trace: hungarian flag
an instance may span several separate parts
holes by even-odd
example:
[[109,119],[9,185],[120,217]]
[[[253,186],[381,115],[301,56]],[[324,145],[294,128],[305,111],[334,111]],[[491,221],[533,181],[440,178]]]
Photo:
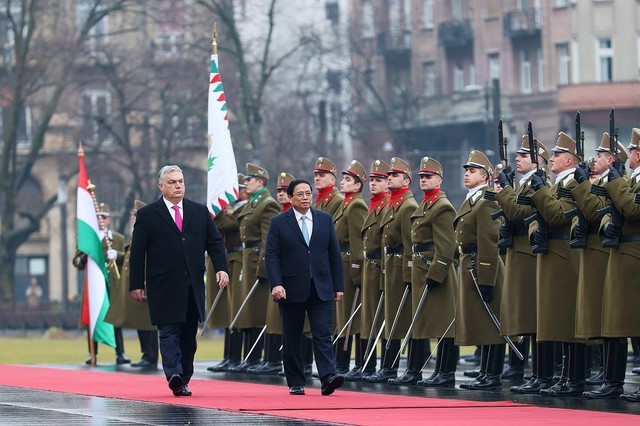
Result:
[[208,165],[207,188],[207,206],[213,217],[238,198],[238,190],[237,168],[229,129],[228,112],[226,100],[218,66],[218,56],[215,52],[211,57],[211,64],[208,97]]
[[86,189],[89,183],[84,163],[84,153],[81,145],[78,152],[79,166],[79,172],[77,196],[77,249],[87,255],[87,262],[85,272],[85,281],[81,321],[88,326],[93,340],[115,347],[114,325],[104,322],[104,318],[109,307],[109,298],[107,289],[108,281],[108,273],[102,246],[95,205],[92,194]]

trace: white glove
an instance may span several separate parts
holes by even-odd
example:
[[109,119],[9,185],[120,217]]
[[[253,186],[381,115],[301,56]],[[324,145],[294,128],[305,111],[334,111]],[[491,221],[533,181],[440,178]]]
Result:
[[108,249],[107,252],[107,257],[109,261],[113,261],[117,259],[117,251],[113,249]]

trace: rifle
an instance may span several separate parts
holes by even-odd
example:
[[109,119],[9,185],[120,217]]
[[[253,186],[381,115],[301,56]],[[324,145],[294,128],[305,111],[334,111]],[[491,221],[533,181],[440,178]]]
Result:
[[[537,243],[532,246],[532,253],[546,253],[548,250],[548,236],[549,232],[548,228],[548,224],[539,212],[537,208],[535,213],[524,220],[525,225],[528,226],[534,221],[538,223],[538,229],[544,236],[544,241],[538,245]],[[536,164],[537,169],[535,173],[542,177],[544,182],[546,175],[544,170],[540,168],[537,147],[533,135],[532,124],[529,120],[527,133],[529,141],[529,152],[532,163]],[[516,203],[525,205],[533,203],[529,197],[523,197],[519,196]]]
[[[581,129],[580,113],[579,110],[576,114],[575,123],[576,151],[577,156],[582,160],[577,167],[581,167],[589,173],[589,166],[584,160],[584,133]],[[569,219],[577,215],[578,219],[578,225],[584,229],[589,229],[589,224],[584,215],[579,209],[578,207],[574,207],[574,208],[564,213],[564,218]],[[570,248],[585,248],[587,244],[587,237],[586,233],[578,238],[571,239],[569,244]],[[571,198],[573,198],[570,192],[569,194]]]
[[[502,225],[502,231],[500,234],[500,238],[497,243],[498,248],[509,248],[513,247],[513,232],[514,228],[513,225],[502,209],[492,213],[491,216],[492,220],[496,220],[501,217],[504,217],[504,222]],[[498,144],[500,159],[504,166],[504,171],[507,176],[510,176],[511,172],[511,168],[508,163],[507,140],[503,134],[503,122],[500,118],[498,126]],[[485,195],[485,199],[490,199],[495,200],[495,193],[489,193],[486,190]],[[509,178],[509,183],[513,188],[513,178]]]

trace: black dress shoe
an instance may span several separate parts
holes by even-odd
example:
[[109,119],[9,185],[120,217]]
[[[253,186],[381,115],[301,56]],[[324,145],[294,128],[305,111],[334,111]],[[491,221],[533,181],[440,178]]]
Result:
[[360,367],[354,367],[351,371],[344,376],[345,380],[348,381],[362,381],[365,376],[369,376],[375,374],[375,370],[373,369],[366,370],[362,371],[361,372]]
[[238,366],[231,368],[231,367],[226,371],[233,373],[242,373],[247,372],[250,368],[254,368],[260,366],[263,362],[258,360],[259,361],[248,361],[240,363]]
[[131,360],[126,357],[127,356],[123,354],[116,356],[116,364],[120,365],[127,364],[131,363]]
[[336,366],[336,368],[335,366],[336,374],[344,375],[348,373],[350,371],[348,366],[344,367],[340,367]]
[[176,391],[173,391],[174,396],[178,397],[181,396],[192,396],[192,392],[191,392],[186,384],[182,386],[182,388]]
[[335,390],[341,387],[344,383],[344,377],[340,375],[333,375],[327,378],[322,381],[321,394],[325,396],[331,395]]
[[583,392],[583,396],[588,398],[595,399],[610,399],[617,398],[624,393],[623,383],[613,382],[609,382],[605,381],[600,387],[592,391]]
[[542,395],[558,397],[573,396],[581,396],[584,391],[584,383],[577,383],[569,380],[567,381],[561,381],[549,388],[540,390],[540,394]]
[[426,387],[449,387],[455,385],[455,373],[441,373],[436,373],[430,377],[426,379],[418,381],[415,385]]
[[640,402],[640,388],[637,389],[637,390],[629,394],[621,394],[619,399],[624,400],[630,402]]
[[227,358],[219,363],[213,366],[207,368],[207,371],[214,372],[221,372],[226,371],[229,361]]
[[182,396],[181,394],[183,391],[184,383],[182,377],[178,374],[173,374],[168,380],[168,385],[169,387],[172,391],[175,396]]
[[637,374],[639,374],[640,376],[640,367],[637,367],[632,369],[632,373]]
[[466,389],[473,390],[494,390],[502,388],[502,384],[501,375],[491,375],[487,374],[469,383]]
[[420,380],[422,380],[422,373],[419,371],[416,372],[407,370],[402,376],[396,378],[388,379],[388,383],[392,385],[411,385],[416,383]]
[[519,386],[511,386],[510,391],[514,393],[527,394],[539,394],[541,390],[549,388],[555,384],[551,379],[543,379],[535,378],[524,384]]
[[604,381],[604,372],[605,371],[601,370],[599,372],[586,379],[585,382],[586,385],[600,385],[605,382]]
[[375,373],[369,376],[363,377],[363,381],[371,383],[387,383],[389,379],[396,378],[397,376],[397,369],[391,369],[384,367],[386,368],[382,368]]
[[305,395],[305,391],[303,386],[301,385],[294,385],[289,388],[289,394],[292,395]]
[[522,367],[507,367],[504,371],[502,375],[502,379],[505,380],[522,380],[524,376],[524,368]]
[[140,361],[133,363],[131,363],[131,367],[141,368],[146,369],[150,369],[157,368],[157,363],[154,363],[149,361],[145,359],[141,359]]
[[275,375],[282,371],[282,363],[276,362],[268,362],[253,368],[249,368],[247,371],[249,373],[254,374]]
[[467,377],[476,378],[480,375],[480,366],[479,366],[472,370],[468,370],[463,372],[463,375]]
[[[86,360],[85,363],[87,365],[91,365],[91,355],[89,355]],[[96,358],[96,366],[97,364],[97,356]]]

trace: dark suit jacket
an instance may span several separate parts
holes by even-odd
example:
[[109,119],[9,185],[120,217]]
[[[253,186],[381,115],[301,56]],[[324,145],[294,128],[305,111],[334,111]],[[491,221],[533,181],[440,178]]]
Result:
[[183,232],[179,231],[162,198],[156,201],[138,210],[133,233],[130,255],[130,273],[129,290],[141,289],[145,288],[145,279],[151,323],[155,325],[184,322],[187,314],[189,287],[192,287],[197,305],[200,321],[204,321],[205,288],[204,284],[205,264],[205,251],[210,255],[216,271],[229,271],[223,241],[206,206],[186,199],[183,200]]
[[309,296],[312,275],[316,290],[320,299],[324,301],[332,301],[335,292],[342,292],[344,288],[341,256],[340,249],[331,216],[327,213],[311,209],[313,220],[313,227],[309,246],[307,247],[295,217],[294,210],[291,209],[272,218],[266,242],[265,260],[269,281],[271,288],[281,284],[285,289],[287,298],[280,302],[289,303],[305,302]]

